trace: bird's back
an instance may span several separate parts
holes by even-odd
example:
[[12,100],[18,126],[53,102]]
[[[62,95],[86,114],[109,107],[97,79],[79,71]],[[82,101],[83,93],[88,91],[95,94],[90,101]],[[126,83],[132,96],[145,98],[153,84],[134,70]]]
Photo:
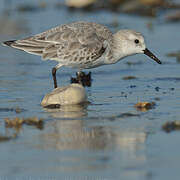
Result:
[[80,22],[75,22],[68,24],[64,24],[51,29],[31,37],[34,38],[38,38],[42,39],[52,35],[52,34],[57,33],[64,33],[68,34],[69,32],[69,35],[66,35],[70,37],[71,36],[70,34],[76,35],[80,33],[87,33],[87,34],[92,32],[92,31],[97,34],[97,35],[100,39],[105,40],[111,41],[112,39],[112,32],[105,26],[101,24],[99,24],[92,22],[88,22],[78,21]]
[[7,45],[19,49],[23,50],[29,53],[39,55],[44,59],[48,59],[55,60],[62,64],[62,65],[80,68],[84,69],[85,68],[90,68],[102,64],[98,60],[102,56],[106,49],[104,42],[106,41],[106,44],[112,44],[112,36],[113,38],[112,32],[103,25],[91,22],[75,22],[73,23],[61,25],[34,36],[29,37],[21,40],[4,42]]

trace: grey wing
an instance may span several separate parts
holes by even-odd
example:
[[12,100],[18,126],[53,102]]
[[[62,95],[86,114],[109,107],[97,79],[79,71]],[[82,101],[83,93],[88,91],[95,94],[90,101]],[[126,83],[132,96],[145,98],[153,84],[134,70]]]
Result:
[[61,45],[63,46],[62,47],[58,49],[58,56],[59,58],[63,58],[64,61],[68,61],[68,63],[74,64],[86,64],[91,63],[95,60],[99,58],[104,52],[106,47],[104,45],[104,40],[101,39],[96,33],[96,31],[92,28],[82,28],[84,29],[73,30],[69,32],[66,32],[66,37],[68,37]]
[[40,55],[44,59],[49,59],[61,61],[65,64],[72,63],[89,63],[99,58],[104,53],[105,49],[104,43],[106,39],[100,35],[96,28],[91,23],[87,23],[79,22],[78,23],[74,23],[67,25],[63,25],[49,30],[45,32],[32,37],[21,40],[14,41],[11,45],[12,47],[20,49],[32,54]]
[[46,59],[50,59],[49,54],[50,56],[50,51],[57,49],[57,58],[65,64],[75,64],[88,63],[99,58],[104,52],[105,50],[104,41],[106,41],[96,34],[96,29],[92,27],[89,23],[77,22],[78,23],[67,24],[69,25],[64,25],[54,33],[50,33],[47,37],[46,35],[46,41],[51,43],[51,45],[45,48],[43,52],[43,58]]

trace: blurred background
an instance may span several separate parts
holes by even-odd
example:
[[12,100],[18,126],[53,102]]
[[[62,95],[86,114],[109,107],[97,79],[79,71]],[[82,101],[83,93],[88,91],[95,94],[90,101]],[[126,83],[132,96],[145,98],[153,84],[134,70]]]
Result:
[[[43,96],[53,89],[53,83],[50,70],[57,64],[53,61],[41,61],[41,58],[12,48],[0,46],[0,162],[0,178],[9,179],[75,179],[112,180],[116,179],[133,180],[145,179],[170,180],[168,179],[178,180],[180,176],[179,168],[180,164],[180,155],[179,132],[173,130],[179,130],[178,123],[176,123],[177,127],[172,125],[166,129],[164,125],[166,122],[179,122],[180,118],[180,44],[180,0],[55,0],[0,0],[0,41],[20,39],[42,32],[58,25],[78,21],[89,21],[104,24],[113,32],[122,29],[133,29],[140,32],[145,36],[147,46],[162,62],[161,66],[143,55],[138,55],[127,58],[114,65],[103,66],[92,70],[92,87],[86,88],[90,105],[62,107],[57,110],[44,109],[40,105]],[[57,79],[63,87],[70,83],[70,77],[75,75],[75,70],[67,68],[61,68],[57,73]],[[136,109],[135,104],[139,102],[153,102],[153,107]],[[23,124],[8,125],[9,120],[25,120]]]

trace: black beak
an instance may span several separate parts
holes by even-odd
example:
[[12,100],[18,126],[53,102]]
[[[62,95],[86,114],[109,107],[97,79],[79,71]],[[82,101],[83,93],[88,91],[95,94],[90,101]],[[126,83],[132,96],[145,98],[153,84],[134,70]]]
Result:
[[151,52],[146,48],[144,51],[144,55],[145,54],[151,58],[155,61],[160,64],[162,64],[160,60]]

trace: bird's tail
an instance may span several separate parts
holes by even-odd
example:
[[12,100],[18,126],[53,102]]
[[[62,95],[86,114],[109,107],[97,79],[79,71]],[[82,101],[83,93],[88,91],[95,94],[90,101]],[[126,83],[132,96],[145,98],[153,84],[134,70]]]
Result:
[[17,40],[9,40],[11,41],[6,41],[2,43],[2,45],[12,47],[12,46],[15,42]]
[[22,39],[24,40],[12,40],[3,42],[2,45],[7,46],[21,50],[22,50],[31,54],[33,54],[37,55],[42,56],[43,52],[44,47],[45,49],[43,42],[34,40]]

